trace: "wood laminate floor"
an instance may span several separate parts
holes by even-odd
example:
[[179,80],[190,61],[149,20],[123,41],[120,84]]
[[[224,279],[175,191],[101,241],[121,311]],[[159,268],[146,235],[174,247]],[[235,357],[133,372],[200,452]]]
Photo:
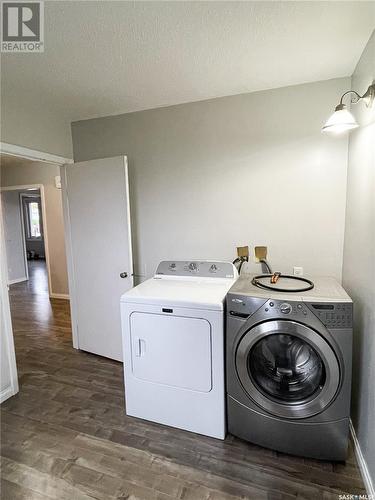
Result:
[[122,364],[72,349],[69,307],[67,300],[49,300],[43,263],[33,263],[30,267],[30,281],[11,286],[10,294],[20,386],[20,393],[7,401],[1,407],[2,444],[1,449],[2,483],[1,499],[6,500],[40,500],[48,498],[69,500],[94,499],[149,499],[218,500],[243,498],[258,500],[309,499],[338,500],[338,495],[344,493],[365,494],[351,446],[349,460],[345,463],[333,463],[293,457],[258,447],[228,435],[224,442],[128,417],[124,410],[124,394]]

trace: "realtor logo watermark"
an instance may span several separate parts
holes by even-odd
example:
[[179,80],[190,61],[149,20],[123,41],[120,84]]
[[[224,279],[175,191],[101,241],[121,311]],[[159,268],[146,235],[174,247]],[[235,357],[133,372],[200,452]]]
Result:
[[1,28],[1,52],[23,53],[28,52],[44,52],[44,1],[36,2],[27,0],[22,2],[10,1],[1,2],[1,15],[2,19]]

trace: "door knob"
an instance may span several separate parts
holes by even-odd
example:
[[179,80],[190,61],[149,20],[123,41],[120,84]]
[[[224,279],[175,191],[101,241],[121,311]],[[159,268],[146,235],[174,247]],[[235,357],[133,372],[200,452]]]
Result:
[[127,278],[128,277],[128,273],[126,272],[121,272],[120,275],[121,278]]

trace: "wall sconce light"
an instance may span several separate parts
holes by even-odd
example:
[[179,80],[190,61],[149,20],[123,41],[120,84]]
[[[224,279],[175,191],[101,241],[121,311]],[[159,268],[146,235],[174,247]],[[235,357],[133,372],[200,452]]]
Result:
[[353,94],[351,101],[352,104],[357,104],[360,100],[364,101],[367,107],[369,107],[373,104],[375,97],[375,84],[371,84],[368,88],[364,95],[360,96],[357,92],[351,90],[344,93],[341,98],[339,103],[336,107],[334,112],[330,117],[322,128],[322,132],[327,132],[337,134],[359,127],[357,121],[347,108],[347,107],[343,102],[343,100],[346,95]]

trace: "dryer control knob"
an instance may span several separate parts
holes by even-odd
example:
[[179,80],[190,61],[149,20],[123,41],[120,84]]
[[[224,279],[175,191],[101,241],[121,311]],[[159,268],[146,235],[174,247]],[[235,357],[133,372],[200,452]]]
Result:
[[284,314],[290,314],[292,311],[292,306],[290,304],[286,303],[282,303],[280,306],[280,312]]

